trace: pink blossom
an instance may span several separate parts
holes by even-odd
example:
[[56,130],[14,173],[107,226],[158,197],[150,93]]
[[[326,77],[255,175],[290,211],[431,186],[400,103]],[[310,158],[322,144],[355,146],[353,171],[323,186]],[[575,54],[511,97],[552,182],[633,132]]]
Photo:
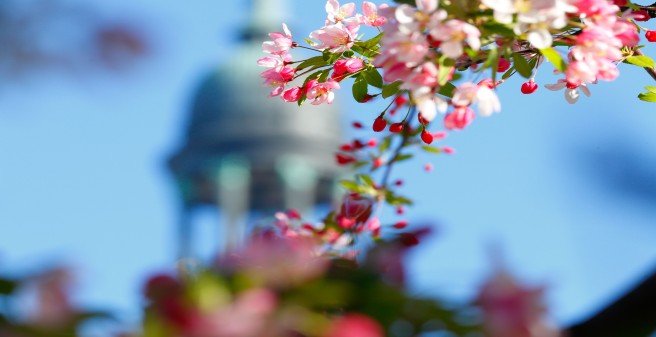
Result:
[[592,82],[596,80],[596,70],[590,63],[582,61],[576,61],[570,63],[567,68],[565,75],[567,82],[574,85],[579,85],[585,82]]
[[282,99],[287,102],[297,102],[301,98],[304,93],[304,90],[300,87],[295,87],[287,90],[282,93]]
[[614,24],[612,28],[615,35],[620,41],[622,45],[631,47],[635,47],[639,42],[640,38],[637,32],[636,26],[625,18],[623,17]]
[[[386,17],[378,15],[378,10],[375,4],[371,2],[364,1],[362,5],[362,11],[364,15],[360,17],[360,23],[370,26],[377,27],[383,25],[386,21]],[[380,6],[383,8],[388,7],[388,5],[384,4]]]
[[326,337],[384,337],[385,333],[379,323],[370,317],[360,314],[350,313],[334,321],[325,336]]
[[202,313],[198,322],[194,328],[189,334],[195,337],[214,337],[218,336],[233,337],[245,337],[263,335],[268,327],[267,320],[277,306],[277,299],[275,294],[269,289],[250,289],[239,294],[233,303],[217,307],[208,313]]
[[559,336],[558,332],[545,322],[544,316],[546,311],[542,300],[544,288],[540,287],[531,288],[520,285],[505,271],[499,270],[482,286],[477,299],[483,310],[486,336],[491,337],[555,337]]
[[480,31],[474,26],[462,21],[453,19],[436,26],[429,31],[432,38],[438,41],[442,41],[440,47],[443,54],[454,59],[457,58],[463,54],[463,44],[467,43],[471,49],[476,50],[480,49]]
[[474,111],[468,107],[457,107],[454,111],[446,115],[444,119],[444,125],[447,130],[451,130],[456,129],[461,130],[468,126],[474,118]]
[[360,231],[362,225],[365,224],[371,215],[374,202],[368,197],[355,193],[349,193],[345,198],[336,217],[337,222],[340,223],[342,228],[353,228]]
[[270,33],[269,35],[272,39],[271,41],[267,41],[263,42],[262,47],[264,52],[275,55],[280,55],[284,54],[294,45],[291,33],[284,22],[282,25],[284,33],[276,32]]
[[432,92],[422,95],[416,95],[414,98],[415,104],[420,115],[422,119],[427,123],[431,122],[435,117],[438,112],[445,113],[448,107],[448,104],[445,100],[438,96],[436,96]]
[[501,107],[499,100],[493,90],[489,88],[485,81],[481,81],[481,85],[476,85],[470,82],[464,83],[457,87],[453,94],[452,103],[456,108],[462,107],[466,107],[476,102],[478,105],[479,114],[482,116],[489,116],[495,112],[499,112]]
[[455,89],[453,95],[452,100],[452,104],[456,107],[465,107],[471,105],[475,101],[479,88],[481,87],[470,82],[468,82],[460,85]]
[[264,71],[260,76],[265,79],[264,84],[270,87],[275,88],[270,92],[270,97],[276,96],[280,95],[283,91],[287,83],[293,80],[296,70],[296,68],[290,67],[284,67],[280,68],[275,68]]
[[349,59],[340,59],[336,61],[333,67],[333,72],[331,77],[336,80],[340,81],[344,79],[346,74],[351,74],[356,72],[363,68],[364,66],[362,59],[354,57]]
[[311,104],[316,105],[324,103],[331,104],[334,99],[334,94],[333,90],[340,88],[339,84],[335,81],[329,78],[326,82],[320,83],[318,81],[314,80],[309,81],[306,86],[307,89],[306,96],[308,100],[311,100]]
[[573,104],[577,102],[580,95],[579,90],[589,97],[591,93],[589,89],[585,83],[581,83],[580,85],[576,85],[568,83],[565,79],[560,79],[554,84],[545,85],[546,88],[553,91],[565,89],[564,95],[567,102]]
[[422,62],[429,53],[429,44],[424,35],[417,32],[408,35],[397,33],[386,34],[381,41],[383,46],[381,50],[381,54],[377,55],[374,60],[374,65],[381,67],[388,67],[394,64],[403,63],[408,67],[412,67]]
[[35,308],[30,314],[29,321],[34,325],[47,328],[60,327],[71,323],[77,314],[76,310],[71,301],[71,292],[73,284],[73,276],[70,270],[62,267],[58,267],[44,273],[36,278],[35,291]]
[[321,50],[329,49],[330,52],[339,53],[349,50],[353,45],[359,26],[346,26],[341,22],[325,26],[322,28],[311,32],[310,37],[312,39],[321,42],[314,47]]
[[398,32],[405,34],[410,34],[413,32],[422,32],[425,28],[429,28],[434,26],[445,19],[447,16],[446,12],[442,10],[437,10],[438,4],[438,0],[416,0],[416,8],[406,4],[396,7],[393,18],[396,19]]
[[327,14],[328,14],[327,19],[328,22],[337,23],[343,21],[354,14],[356,6],[353,2],[345,4],[341,6],[337,0],[328,0],[325,7]]
[[318,255],[316,242],[314,238],[301,236],[289,238],[285,238],[269,235],[263,235],[259,237],[253,237],[242,251],[235,252],[232,256],[226,257],[220,262],[219,267],[238,270],[254,280],[258,280],[262,285],[280,288],[299,284],[322,275],[326,268],[328,261]]

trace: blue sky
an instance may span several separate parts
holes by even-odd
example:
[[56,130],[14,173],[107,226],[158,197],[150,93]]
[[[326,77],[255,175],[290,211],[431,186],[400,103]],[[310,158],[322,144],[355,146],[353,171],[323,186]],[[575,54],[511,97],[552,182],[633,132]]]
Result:
[[[179,143],[192,92],[201,77],[229,57],[236,31],[248,17],[243,5],[232,1],[95,1],[106,14],[139,18],[154,39],[154,54],[129,72],[118,74],[97,73],[86,77],[42,73],[18,80],[6,80],[0,88],[0,269],[26,271],[51,263],[71,263],[79,272],[79,296],[82,303],[113,308],[128,318],[138,313],[139,290],[145,276],[154,271],[172,268],[176,198],[164,161]],[[411,255],[413,291],[467,299],[489,269],[489,246],[500,245],[511,268],[526,282],[550,284],[549,300],[555,319],[561,323],[575,320],[597,308],[656,265],[656,201],[618,192],[604,172],[615,168],[623,178],[639,171],[656,172],[656,105],[639,102],[635,97],[643,86],[654,84],[641,69],[624,65],[618,81],[593,85],[591,98],[584,97],[575,105],[566,104],[560,92],[551,92],[542,87],[533,96],[519,94],[520,79],[508,81],[499,91],[504,111],[490,118],[477,118],[466,131],[452,133],[444,143],[457,149],[455,156],[424,156],[395,170],[396,177],[405,177],[404,192],[415,197],[418,205],[409,211],[411,221],[436,223],[437,234]],[[304,1],[291,1],[289,25],[295,36],[302,37],[323,23],[323,0]],[[345,91],[339,98],[345,116],[374,119],[377,111],[361,112]],[[216,235],[208,212],[198,221],[203,238]],[[556,82],[546,65],[537,79],[540,85]],[[429,160],[435,165],[432,173],[423,172],[422,165]],[[200,251],[209,251],[210,240],[200,240]],[[627,162],[624,154],[634,154],[638,160]]]

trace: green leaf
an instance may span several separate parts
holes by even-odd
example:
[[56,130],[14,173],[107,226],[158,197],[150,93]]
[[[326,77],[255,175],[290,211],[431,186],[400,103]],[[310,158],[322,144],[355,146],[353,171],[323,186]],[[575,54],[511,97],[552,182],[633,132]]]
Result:
[[327,50],[324,50],[323,53],[322,57],[326,63],[327,64],[331,64],[335,62],[340,56],[340,54],[336,53],[332,53]]
[[498,63],[499,57],[498,50],[495,48],[490,48],[488,51],[487,59],[486,60],[483,64],[481,68],[481,70],[488,68],[492,68],[495,72],[498,66]]
[[559,53],[552,47],[549,48],[541,49],[540,48],[540,53],[548,59],[559,71],[563,72],[567,69],[567,65],[563,60]]
[[395,157],[392,161],[393,162],[398,162],[410,159],[414,156],[411,154],[403,154]]
[[489,32],[487,33],[497,34],[505,36],[513,36],[515,35],[513,29],[508,25],[507,25],[492,21],[487,21],[489,22],[485,22],[482,26],[484,31]]
[[360,46],[364,48],[371,49],[377,47],[377,46],[384,35],[385,34],[381,33],[376,36],[368,40],[361,42],[357,42]]
[[656,93],[656,86],[647,86],[644,88],[650,92],[652,92]]
[[388,136],[383,139],[379,147],[379,150],[381,153],[389,149],[391,144],[392,138]]
[[517,72],[514,66],[512,66],[502,75],[502,79],[505,80],[512,76],[513,75]]
[[385,195],[385,199],[387,203],[394,206],[405,205],[411,205],[413,204],[412,200],[409,199],[401,196],[396,195],[392,192],[390,191]]
[[367,94],[368,85],[366,80],[362,74],[359,74],[355,79],[355,81],[352,87],[352,93],[354,98],[357,102],[361,102],[366,98]]
[[296,68],[297,70],[301,70],[305,68],[310,67],[316,68],[327,65],[328,64],[324,58],[323,55],[321,56],[317,56],[309,58],[300,63]]
[[437,148],[429,146],[421,146],[422,149],[427,152],[432,153],[440,153],[442,152],[440,148]]
[[447,83],[450,79],[449,77],[455,64],[455,60],[444,56],[442,56],[438,61],[439,66],[438,69],[438,84],[442,86]]
[[364,77],[368,84],[378,88],[383,88],[383,79],[382,77],[376,68],[372,67],[371,67],[362,72],[362,76]]
[[331,69],[323,69],[325,70],[320,70],[313,73],[307,76],[304,81],[302,87],[304,88],[309,81],[314,79],[318,79],[325,73],[329,73]]
[[640,93],[638,96],[639,99],[648,102],[656,102],[656,92],[648,92],[646,93]]
[[399,90],[399,87],[404,83],[401,81],[397,81],[383,86],[382,95],[383,98],[387,98],[392,96],[396,94]]
[[438,92],[438,93],[447,97],[451,97],[453,96],[453,92],[456,88],[451,82],[447,82],[446,84],[442,86]]
[[641,67],[648,68],[654,68],[655,64],[654,60],[647,56],[641,55],[637,56],[630,56],[625,59],[625,62],[628,63]]
[[341,186],[349,190],[351,190],[357,192],[360,190],[360,185],[355,182],[356,181],[348,180],[340,180],[339,183]]
[[518,73],[525,78],[530,78],[532,75],[532,68],[527,61],[523,56],[517,53],[513,53],[512,55],[514,66]]
[[358,179],[359,178],[368,186],[374,186],[374,182],[372,178],[369,175],[363,174],[359,175],[358,174]]
[[383,35],[382,33],[373,38],[365,41],[359,41],[355,42],[351,49],[352,50],[366,57],[373,57],[378,54],[379,46],[378,44]]
[[332,69],[325,69],[320,75],[317,80],[322,83],[326,81],[330,73],[330,70]]

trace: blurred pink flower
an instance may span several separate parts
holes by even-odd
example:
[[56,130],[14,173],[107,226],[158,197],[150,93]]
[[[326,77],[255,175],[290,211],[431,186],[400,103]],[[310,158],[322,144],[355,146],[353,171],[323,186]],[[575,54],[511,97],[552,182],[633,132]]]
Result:
[[498,269],[484,284],[480,290],[477,301],[483,310],[484,320],[484,327],[487,337],[556,337],[560,334],[545,321],[546,309],[542,299],[544,291],[544,287],[536,287],[532,288],[521,286],[506,270]]
[[326,337],[384,337],[385,335],[384,330],[378,322],[368,316],[361,314],[350,313],[335,320],[325,336]]

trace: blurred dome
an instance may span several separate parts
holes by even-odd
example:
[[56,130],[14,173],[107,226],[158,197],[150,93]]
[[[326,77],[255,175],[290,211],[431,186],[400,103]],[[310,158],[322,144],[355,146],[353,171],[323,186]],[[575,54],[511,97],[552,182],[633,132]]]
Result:
[[[266,55],[262,53],[261,43],[267,39],[264,24],[260,20],[258,24],[251,24],[244,32],[244,42],[234,49],[231,59],[206,76],[201,82],[195,94],[190,119],[187,127],[185,145],[170,158],[170,167],[183,188],[186,201],[191,204],[206,203],[216,203],[216,170],[221,161],[235,161],[249,168],[251,209],[264,209],[285,207],[282,197],[284,184],[301,185],[310,180],[317,182],[317,202],[329,202],[335,175],[339,172],[332,156],[341,142],[340,116],[335,105],[308,106],[299,107],[294,103],[288,103],[277,97],[269,98],[270,88],[263,86],[260,74],[265,69],[257,65],[257,60]],[[254,3],[254,23],[259,12],[263,12],[272,1],[261,0]],[[281,31],[279,20],[275,27],[268,27],[269,31]]]

